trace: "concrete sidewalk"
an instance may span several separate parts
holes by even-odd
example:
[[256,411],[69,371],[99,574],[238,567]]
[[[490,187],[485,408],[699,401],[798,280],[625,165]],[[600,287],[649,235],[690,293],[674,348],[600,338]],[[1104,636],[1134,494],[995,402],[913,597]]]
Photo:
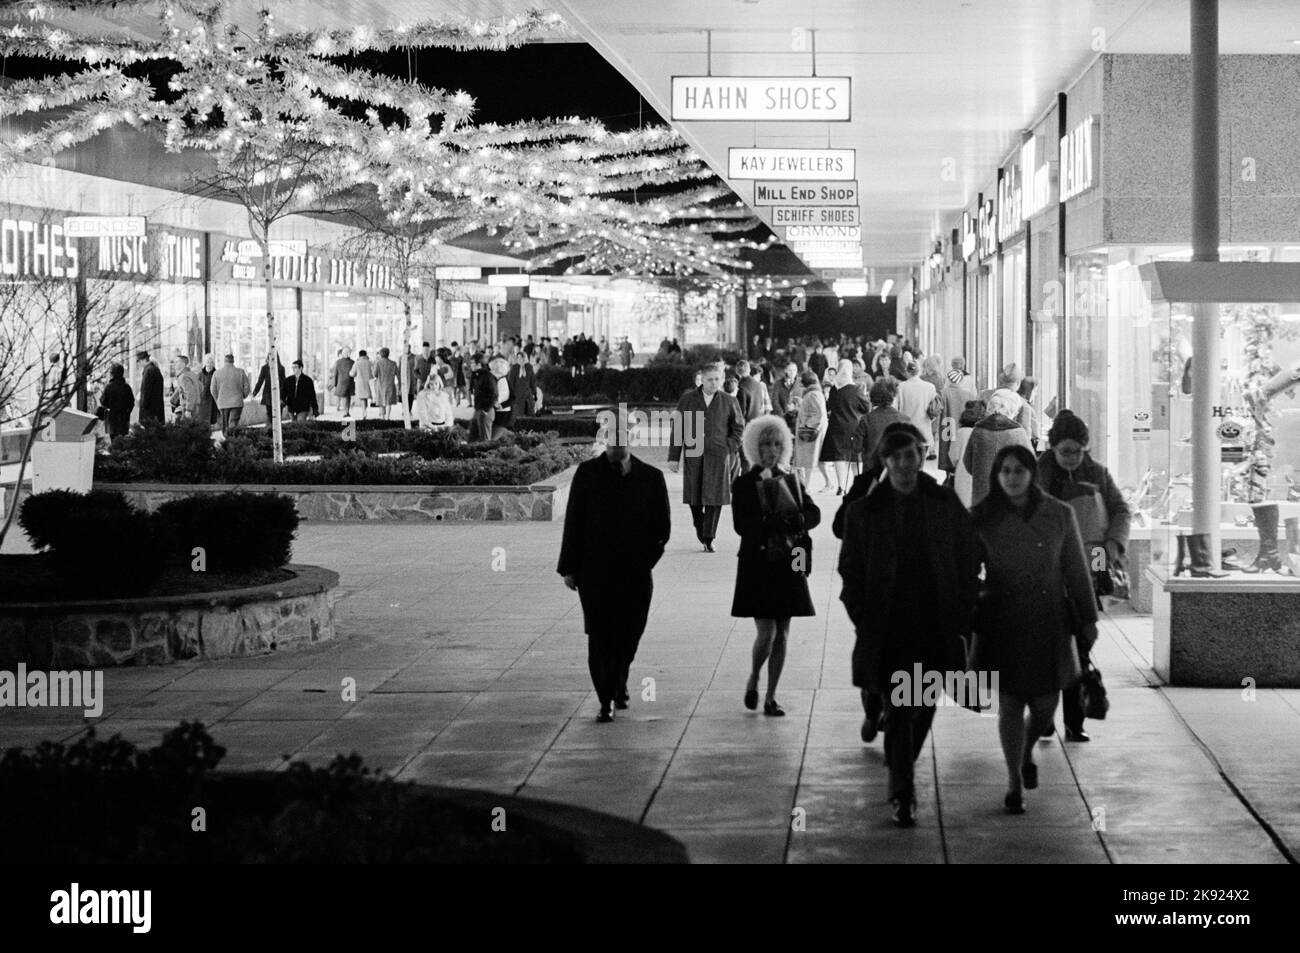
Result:
[[[293,558],[340,571],[339,640],[312,649],[244,660],[106,672],[107,709],[96,730],[151,744],[183,718],[203,720],[229,752],[223,768],[281,767],[283,754],[321,764],[354,749],[400,778],[501,791],[593,807],[663,829],[684,841],[696,861],[793,862],[1286,862],[1300,855],[1300,690],[1261,690],[1248,702],[1240,690],[1162,689],[1151,669],[1151,620],[1127,613],[1107,616],[1094,657],[1110,689],[1111,717],[1089,724],[1091,744],[1039,743],[1040,789],[1027,793],[1024,817],[1002,814],[1005,773],[994,720],[953,708],[942,709],[918,766],[919,826],[901,832],[890,825],[880,740],[867,747],[857,738],[862,712],[848,673],[852,630],[838,601],[837,550],[829,525],[838,498],[814,493],[826,521],[814,534],[814,618],[795,620],[779,697],[789,715],[775,720],[741,707],[754,626],[729,616],[737,542],[726,510],[716,555],[700,552],[685,505],[674,507],[674,537],[657,572],[654,606],[632,677],[632,706],[609,725],[595,724],[579,602],[554,573],[562,524],[309,524],[301,529]],[[2,709],[0,747],[75,737],[86,725],[77,711]],[[342,701],[344,679],[355,679],[356,702]],[[680,499],[680,478],[668,475],[671,498]]]

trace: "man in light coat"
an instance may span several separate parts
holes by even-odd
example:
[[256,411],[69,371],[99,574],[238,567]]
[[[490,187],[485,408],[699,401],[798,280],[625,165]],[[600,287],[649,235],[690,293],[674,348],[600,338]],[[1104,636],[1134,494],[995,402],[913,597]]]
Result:
[[[722,506],[730,504],[730,483],[744,428],[744,417],[737,399],[720,390],[726,369],[721,363],[705,367],[699,389],[690,389],[681,396],[675,413],[669,460],[671,472],[683,471],[683,501],[690,505],[697,537],[706,552],[712,553]],[[685,450],[685,465],[680,463]]]
[[933,385],[920,377],[920,369],[916,362],[912,361],[906,365],[906,379],[897,386],[897,403],[899,412],[923,434],[930,431],[930,411],[938,395]]
[[213,376],[210,390],[220,414],[222,436],[228,436],[231,430],[239,426],[245,399],[249,396],[251,389],[248,373],[242,368],[235,366],[234,354],[226,354],[222,367],[217,370]]
[[175,359],[176,374],[171,399],[171,404],[178,419],[192,419],[198,416],[201,394],[201,387],[198,375],[190,369],[190,361],[187,355],[178,354]]

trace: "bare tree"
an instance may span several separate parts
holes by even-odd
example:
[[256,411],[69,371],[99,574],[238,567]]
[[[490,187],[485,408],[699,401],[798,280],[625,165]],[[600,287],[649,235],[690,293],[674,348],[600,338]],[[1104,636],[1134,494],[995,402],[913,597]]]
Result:
[[21,501],[22,485],[34,444],[59,413],[71,406],[81,393],[105,380],[110,363],[126,356],[131,346],[148,348],[153,341],[140,339],[138,315],[149,308],[144,285],[102,281],[78,281],[63,277],[43,277],[0,283],[0,429],[25,422],[28,427],[21,454],[13,501],[0,528],[0,546],[9,532]]

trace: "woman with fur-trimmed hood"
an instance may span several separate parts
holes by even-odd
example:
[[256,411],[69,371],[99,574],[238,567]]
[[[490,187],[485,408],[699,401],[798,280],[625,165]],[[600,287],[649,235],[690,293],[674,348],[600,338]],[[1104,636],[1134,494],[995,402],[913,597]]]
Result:
[[744,698],[745,708],[757,709],[759,675],[766,662],[768,675],[764,714],[774,717],[786,714],[774,697],[784,663],[791,617],[815,615],[805,575],[811,570],[811,545],[802,535],[819,524],[821,512],[808,496],[797,474],[790,467],[794,441],[783,418],[771,414],[758,417],[745,426],[742,442],[746,460],[754,462],[750,470],[733,481],[731,492],[734,527],[741,539],[731,615],[754,618],[757,632],[752,655],[752,667]]

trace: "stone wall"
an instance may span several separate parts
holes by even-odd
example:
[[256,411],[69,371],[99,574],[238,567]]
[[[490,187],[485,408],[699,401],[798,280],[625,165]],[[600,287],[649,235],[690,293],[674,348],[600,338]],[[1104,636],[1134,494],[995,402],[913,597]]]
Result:
[[0,605],[0,669],[13,669],[19,661],[31,669],[77,669],[257,655],[334,639],[337,573],[316,566],[290,565],[297,577],[288,581],[222,593],[85,602]]
[[237,491],[285,494],[295,500],[300,519],[307,521],[399,521],[422,522],[505,521],[541,521],[562,520],[575,465],[542,484],[521,487],[357,486],[288,485],[284,486],[230,485],[179,486],[156,484],[98,484],[95,488],[121,491],[136,505],[151,511],[170,499],[206,493]]

